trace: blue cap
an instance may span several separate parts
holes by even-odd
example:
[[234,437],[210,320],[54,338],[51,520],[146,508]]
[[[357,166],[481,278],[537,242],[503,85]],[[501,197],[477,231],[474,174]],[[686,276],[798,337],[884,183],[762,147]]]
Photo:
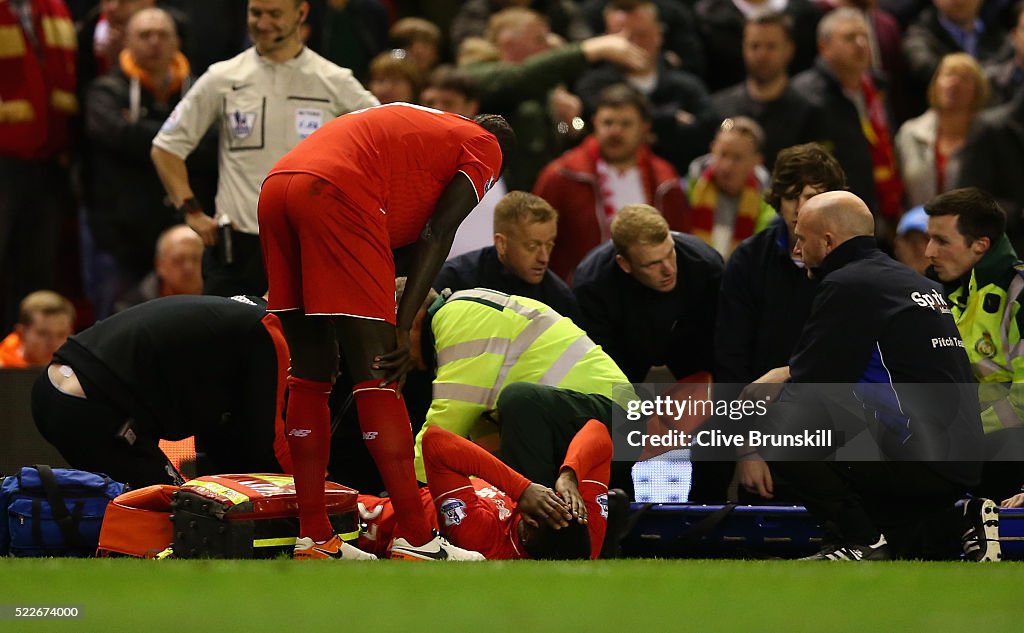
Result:
[[927,233],[928,220],[928,216],[921,204],[909,210],[901,217],[896,230],[897,235],[902,236],[911,231],[919,231],[923,233]]

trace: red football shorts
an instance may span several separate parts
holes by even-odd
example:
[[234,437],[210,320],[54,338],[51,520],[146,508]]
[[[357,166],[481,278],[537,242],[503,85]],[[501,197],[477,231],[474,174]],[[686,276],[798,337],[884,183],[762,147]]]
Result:
[[258,204],[258,216],[261,244],[269,282],[268,311],[302,310],[309,315],[336,315],[381,320],[394,325],[396,321],[395,286],[395,268],[385,214],[378,209],[370,210],[357,207],[338,189],[320,177],[304,173],[282,173],[272,175],[264,182]]

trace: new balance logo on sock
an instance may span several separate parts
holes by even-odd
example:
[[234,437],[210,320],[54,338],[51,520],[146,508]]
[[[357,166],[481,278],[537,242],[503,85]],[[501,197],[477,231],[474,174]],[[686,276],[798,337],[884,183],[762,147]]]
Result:
[[309,436],[311,434],[311,430],[307,429],[293,429],[288,431],[288,435],[291,436],[302,438]]
[[362,432],[362,438],[364,441],[373,440],[377,438],[378,432],[374,431]]

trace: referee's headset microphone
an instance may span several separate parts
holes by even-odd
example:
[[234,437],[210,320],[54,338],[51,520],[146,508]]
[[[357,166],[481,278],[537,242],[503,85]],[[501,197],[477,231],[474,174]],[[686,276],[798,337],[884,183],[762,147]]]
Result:
[[307,12],[304,11],[300,13],[298,20],[294,26],[287,34],[279,36],[274,39],[274,43],[280,43],[284,41],[297,31],[297,29],[305,23],[307,16]]

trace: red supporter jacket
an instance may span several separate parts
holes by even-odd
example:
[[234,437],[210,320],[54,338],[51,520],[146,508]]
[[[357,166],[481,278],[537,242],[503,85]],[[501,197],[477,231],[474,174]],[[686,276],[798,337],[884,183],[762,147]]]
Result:
[[31,7],[34,26],[40,49],[38,54],[8,2],[0,2],[0,156],[26,160],[50,159],[69,148],[69,117],[77,111],[77,100],[75,94],[75,52],[77,44],[74,27],[67,9],[61,0],[32,0]]
[[[550,269],[570,284],[575,267],[591,249],[610,239],[610,220],[605,213],[597,175],[598,144],[594,136],[590,135],[581,144],[550,163],[542,170],[532,192],[548,201],[558,212],[558,242],[551,255]],[[678,173],[670,163],[653,154],[648,146],[642,146],[637,157],[648,199],[641,201],[655,207],[665,216],[672,230],[684,231],[688,197],[680,184]]]

